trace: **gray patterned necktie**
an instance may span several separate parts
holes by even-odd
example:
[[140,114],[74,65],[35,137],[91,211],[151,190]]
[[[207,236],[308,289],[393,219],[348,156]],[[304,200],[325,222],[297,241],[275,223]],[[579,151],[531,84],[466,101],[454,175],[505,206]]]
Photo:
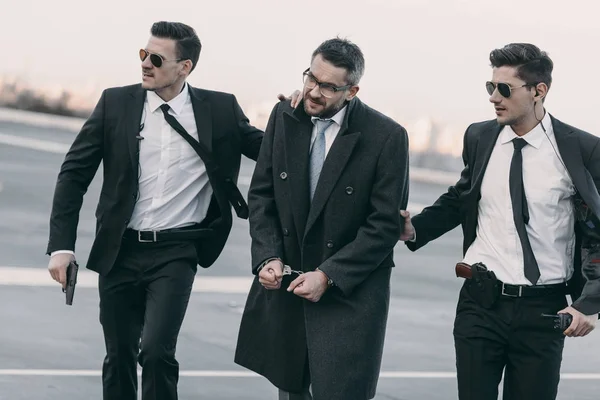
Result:
[[310,154],[309,176],[310,192],[310,196],[311,202],[314,195],[319,178],[325,158],[326,143],[324,134],[326,130],[334,121],[330,119],[326,120],[319,119],[315,121],[317,128],[317,133],[316,138],[312,146]]

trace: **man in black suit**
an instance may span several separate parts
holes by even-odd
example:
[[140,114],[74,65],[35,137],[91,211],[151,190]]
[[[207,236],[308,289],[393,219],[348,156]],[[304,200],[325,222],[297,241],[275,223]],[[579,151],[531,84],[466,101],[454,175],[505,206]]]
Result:
[[[454,331],[459,398],[463,400],[497,400],[499,383],[504,370],[504,399],[556,399],[565,336],[585,336],[594,328],[600,309],[600,264],[591,262],[582,268],[582,244],[589,244],[577,217],[582,209],[592,216],[600,216],[600,138],[563,123],[546,112],[543,103],[550,88],[553,63],[547,54],[532,44],[514,43],[491,52],[492,78],[486,85],[497,119],[473,124],[465,132],[463,155],[465,167],[458,182],[429,207],[411,219],[406,211],[401,212],[406,218],[405,230],[401,238],[413,252],[461,224],[464,233],[463,262],[471,266],[481,262],[489,271],[481,271],[466,279],[459,296]],[[553,322],[543,318],[541,314],[569,313],[574,320],[564,332],[553,329]],[[567,307],[566,293],[575,301]]]
[[250,125],[233,95],[194,88],[185,82],[197,64],[201,48],[200,40],[192,28],[181,23],[157,22],[151,27],[151,36],[146,47],[140,50],[143,78],[142,84],[106,89],[95,109],[80,131],[65,158],[58,176],[53,203],[47,252],[51,256],[48,268],[52,277],[64,286],[66,267],[74,257],[78,219],[84,195],[99,166],[103,161],[103,183],[97,210],[96,235],[86,267],[99,273],[100,316],[107,351],[102,372],[104,400],[135,400],[137,389],[136,359],[142,367],[142,399],[173,400],[177,398],[178,365],[175,356],[176,341],[185,313],[198,264],[205,268],[213,264],[223,249],[232,225],[231,205],[240,217],[247,218],[247,206],[236,186],[242,154],[256,160],[264,133]]
[[408,197],[408,136],[403,127],[360,101],[356,96],[364,67],[363,53],[354,43],[340,39],[324,41],[314,52],[310,67],[304,71],[303,100],[294,111],[287,103],[278,103],[271,114],[249,192],[252,271],[255,275],[242,318],[235,358],[237,363],[266,377],[278,388],[280,400],[347,400],[366,400],[374,397],[379,376],[390,296],[390,276],[393,265],[393,249],[403,228],[398,210],[406,206]]

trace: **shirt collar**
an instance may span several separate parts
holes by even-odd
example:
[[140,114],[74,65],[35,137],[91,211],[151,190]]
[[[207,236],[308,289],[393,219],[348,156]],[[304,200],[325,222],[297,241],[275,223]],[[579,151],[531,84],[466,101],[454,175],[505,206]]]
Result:
[[[333,116],[329,119],[333,120],[340,127],[343,121],[347,110],[347,105],[346,105]],[[322,119],[318,117],[311,117],[311,121],[315,124],[317,120],[318,120]]]
[[[539,123],[530,131],[521,137],[523,139],[530,145],[538,150],[544,140],[544,136],[547,134],[549,136],[553,135],[552,121],[548,112],[545,112],[545,116],[543,118],[541,124]],[[519,136],[515,133],[511,127],[507,125],[503,128],[500,139],[502,145],[510,142],[515,138],[519,138]],[[542,128],[541,125],[542,123],[546,130],[545,134]]]
[[154,113],[162,104],[167,103],[175,115],[179,115],[181,112],[187,100],[189,95],[187,81],[182,90],[178,95],[168,102],[166,102],[161,98],[153,91],[147,91],[147,100],[150,108],[150,112]]

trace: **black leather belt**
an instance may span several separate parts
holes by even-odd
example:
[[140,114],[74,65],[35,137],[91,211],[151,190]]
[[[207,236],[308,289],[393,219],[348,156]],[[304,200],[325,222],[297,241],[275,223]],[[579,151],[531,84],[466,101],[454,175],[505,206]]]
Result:
[[185,227],[183,228],[179,228],[156,231],[141,231],[130,229],[126,229],[123,236],[126,239],[131,240],[135,240],[142,243],[146,243],[170,241],[177,241],[194,240],[211,237],[214,235],[214,230],[205,228],[190,227],[192,228]]
[[554,295],[559,294],[567,294],[567,283],[562,283],[547,285],[537,285],[533,286],[508,284],[498,281],[498,287],[501,295],[508,297],[537,297]]

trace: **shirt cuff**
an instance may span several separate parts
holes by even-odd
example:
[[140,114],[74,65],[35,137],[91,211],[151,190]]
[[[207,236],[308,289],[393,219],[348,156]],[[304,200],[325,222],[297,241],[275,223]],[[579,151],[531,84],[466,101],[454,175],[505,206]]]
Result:
[[75,255],[74,251],[68,250],[60,250],[52,252],[51,251],[50,257],[54,256],[54,255],[63,253],[66,254],[70,254],[74,256]]
[[414,235],[412,239],[411,239],[407,241],[415,243],[416,241],[417,236],[416,233],[416,229],[414,232]]

